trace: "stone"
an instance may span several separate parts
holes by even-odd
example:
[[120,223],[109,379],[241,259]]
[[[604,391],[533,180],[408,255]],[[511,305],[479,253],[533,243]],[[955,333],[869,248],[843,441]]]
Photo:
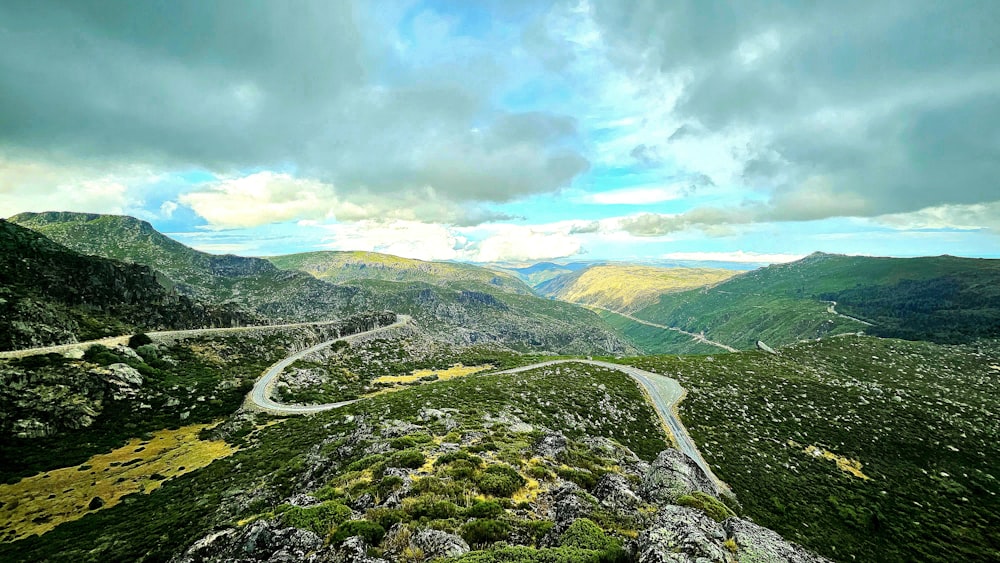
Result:
[[593,494],[600,501],[602,505],[614,511],[625,515],[633,513],[635,508],[643,501],[633,490],[627,478],[620,474],[609,473],[601,477],[594,489]]
[[539,440],[535,447],[535,451],[539,456],[546,457],[553,459],[557,459],[566,452],[568,444],[567,438],[561,433],[548,433]]
[[738,518],[730,518],[721,523],[728,535],[734,540],[737,546],[736,555],[737,561],[748,563],[822,563],[828,560],[787,541],[775,532],[751,522]]
[[95,496],[88,505],[88,510],[96,510],[102,508],[106,504],[104,500],[100,497]]
[[688,495],[696,491],[700,491],[712,496],[716,496],[715,486],[696,462],[685,454],[675,449],[667,449],[660,453],[643,478],[639,493],[648,501],[658,505],[671,504],[684,495]]
[[411,540],[411,545],[423,551],[426,558],[431,559],[442,557],[454,557],[462,555],[471,551],[469,546],[461,537],[443,531],[426,528],[415,533]]
[[700,511],[694,509],[672,505],[663,508],[652,525],[640,533],[636,541],[638,563],[664,563],[668,562],[693,563],[697,562],[728,563],[732,554],[723,544],[726,538],[723,527]]

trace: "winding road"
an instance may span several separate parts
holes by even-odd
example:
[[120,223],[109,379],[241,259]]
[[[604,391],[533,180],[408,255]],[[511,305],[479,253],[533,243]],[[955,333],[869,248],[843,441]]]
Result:
[[598,309],[618,315],[638,323],[656,328],[677,332],[689,336],[694,340],[704,344],[714,346],[730,352],[737,352],[740,350],[722,343],[707,339],[703,334],[692,333],[679,328],[658,324],[643,320],[628,314],[603,307],[594,305],[583,305],[588,308]]
[[871,323],[855,317],[837,312],[835,308],[838,302],[834,301],[825,301],[828,305],[827,312],[831,314],[857,322],[867,326],[875,326]]
[[[676,415],[674,408],[686,392],[675,379],[636,368],[632,366],[594,360],[572,359],[547,361],[493,373],[491,375],[512,374],[565,363],[582,363],[619,371],[633,378],[647,393],[657,413],[673,437],[678,449],[695,461],[713,483],[719,493],[730,490],[728,486],[717,478],[703,458],[683,424]],[[399,315],[397,322],[374,330],[324,342],[297,352],[271,366],[257,381],[248,396],[245,405],[250,408],[280,415],[308,414],[335,409],[356,402],[361,399],[315,405],[298,405],[278,403],[271,398],[272,389],[282,371],[296,361],[328,346],[339,340],[346,341],[399,327],[411,321],[409,316]]]
[[329,410],[341,407],[357,401],[353,400],[315,405],[298,405],[278,403],[271,398],[271,393],[279,375],[286,368],[296,361],[317,351],[328,347],[340,340],[349,342],[360,337],[368,336],[400,327],[412,321],[412,317],[405,315],[397,315],[397,321],[393,324],[371,330],[327,341],[302,350],[287,357],[271,366],[255,383],[245,402],[245,406],[275,414],[307,414]]

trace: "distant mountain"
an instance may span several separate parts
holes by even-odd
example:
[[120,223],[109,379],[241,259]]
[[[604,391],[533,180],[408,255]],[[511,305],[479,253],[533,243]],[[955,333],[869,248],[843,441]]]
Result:
[[[367,311],[390,310],[414,316],[424,328],[459,344],[498,343],[511,348],[585,354],[598,353],[619,354],[634,351],[625,338],[593,313],[570,304],[555,302],[523,293],[527,288],[515,280],[480,268],[438,263],[424,270],[409,268],[408,276],[425,276],[429,281],[384,281],[393,270],[353,266],[350,281],[334,284],[296,270],[281,270],[268,260],[227,255],[218,256],[196,251],[156,231],[149,223],[131,217],[57,212],[20,214],[9,220],[40,232],[77,251],[142,264],[160,271],[173,282],[178,292],[219,305],[239,306],[275,321],[325,320]],[[476,277],[502,280],[499,284],[476,281]],[[360,272],[371,273],[371,277],[362,277]]]
[[561,300],[619,311],[632,312],[643,308],[656,302],[661,294],[705,286],[725,280],[737,273],[731,270],[698,268],[662,268],[625,264],[593,265],[585,269],[560,275],[538,285],[535,289],[541,294]]
[[532,287],[536,287],[542,283],[560,275],[575,272],[586,268],[594,264],[586,262],[573,262],[566,264],[561,264],[550,262],[542,262],[526,266],[519,266],[496,264],[491,266],[495,269],[510,272],[517,276],[527,284]]
[[758,339],[776,346],[832,334],[862,331],[877,335],[946,342],[966,341],[981,336],[1000,336],[1000,260],[969,259],[946,256],[902,259],[835,255],[815,253],[799,261],[766,267],[739,275],[712,287],[662,295],[659,302],[635,313],[636,317],[705,334],[709,338],[739,348],[751,348]]
[[212,307],[180,295],[158,274],[147,267],[77,253],[54,242],[36,232],[0,219],[0,350],[5,350],[59,344],[128,333],[139,330],[189,328],[208,326],[232,326],[260,321],[255,316],[231,307]]
[[471,282],[492,286],[509,293],[531,294],[532,290],[513,274],[495,271],[469,264],[446,262],[430,262],[371,252],[353,251],[344,252],[330,251],[320,251],[271,257],[266,259],[282,270],[299,270],[310,274],[317,278],[334,283],[346,282],[363,279],[402,282],[422,282],[437,285],[445,285],[464,282]]

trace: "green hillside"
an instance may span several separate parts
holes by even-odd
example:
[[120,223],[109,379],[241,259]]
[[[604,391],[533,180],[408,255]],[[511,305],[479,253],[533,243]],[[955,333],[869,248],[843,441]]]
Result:
[[[421,271],[414,267],[396,269],[425,277],[430,281],[388,281],[358,277],[342,284],[329,283],[304,272],[279,269],[268,260],[227,255],[219,256],[196,251],[156,231],[149,223],[131,217],[52,212],[39,214],[27,213],[10,218],[80,252],[129,261],[156,269],[175,283],[176,291],[220,305],[242,308],[275,321],[325,320],[368,311],[391,310],[412,315],[423,329],[430,330],[456,344],[497,343],[517,350],[539,350],[578,354],[608,353],[619,354],[635,351],[622,336],[593,313],[573,305],[536,297],[515,279],[469,265],[435,264]],[[446,277],[442,280],[434,276],[438,272]]]
[[[696,332],[704,331],[707,337],[740,348],[751,348],[758,339],[773,345],[784,345],[800,340],[863,330],[870,333],[933,340],[949,339],[953,341],[1000,334],[996,320],[1000,315],[1000,301],[995,288],[1000,284],[1000,261],[957,258],[949,256],[905,259],[847,256],[816,253],[799,261],[766,267],[739,275],[712,287],[662,295],[659,302],[634,314],[639,318]],[[906,302],[909,296],[920,294],[919,313],[924,315],[922,324],[913,323],[920,318]],[[935,292],[934,287],[949,287],[951,292]],[[826,301],[838,301],[834,313]],[[868,300],[881,292],[883,301]],[[947,335],[938,329],[947,324]],[[933,325],[935,319],[943,319],[940,325]],[[861,322],[842,315],[857,317]]]
[[601,264],[575,272],[562,274],[536,286],[538,293],[557,299],[585,305],[592,305],[621,312],[633,312],[655,303],[661,294],[719,283],[737,273],[731,270],[702,268],[663,268],[626,264]]
[[1000,429],[996,422],[1000,417],[996,398],[1000,392],[1000,341],[954,346],[852,335],[784,347],[777,356],[755,351],[716,355],[712,358],[660,356],[624,360],[631,365],[677,378],[689,393],[678,409],[699,449],[718,475],[732,487],[749,517],[837,561],[997,561],[1000,554]]
[[0,350],[36,347],[125,334],[138,330],[239,325],[258,320],[253,316],[229,307],[206,307],[164,286],[162,276],[147,267],[77,253],[54,242],[36,232],[0,219]]
[[323,280],[335,283],[366,279],[386,281],[407,282],[415,281],[438,285],[446,285],[456,282],[471,282],[492,286],[511,293],[532,294],[531,289],[512,274],[494,271],[467,264],[447,262],[430,262],[371,252],[353,251],[319,251],[278,256],[266,258],[279,269],[303,271]]

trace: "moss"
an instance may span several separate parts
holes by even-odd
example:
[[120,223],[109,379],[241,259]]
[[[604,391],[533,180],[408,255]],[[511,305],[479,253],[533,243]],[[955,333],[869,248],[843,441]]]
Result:
[[371,545],[378,545],[381,541],[385,534],[385,529],[379,524],[365,520],[354,520],[345,522],[337,527],[336,531],[331,538],[331,542],[337,544],[341,543],[350,537],[359,536]]
[[677,505],[695,508],[700,510],[717,522],[721,522],[729,518],[737,515],[719,500],[712,496],[700,491],[696,491],[688,495],[683,495],[677,499]]

